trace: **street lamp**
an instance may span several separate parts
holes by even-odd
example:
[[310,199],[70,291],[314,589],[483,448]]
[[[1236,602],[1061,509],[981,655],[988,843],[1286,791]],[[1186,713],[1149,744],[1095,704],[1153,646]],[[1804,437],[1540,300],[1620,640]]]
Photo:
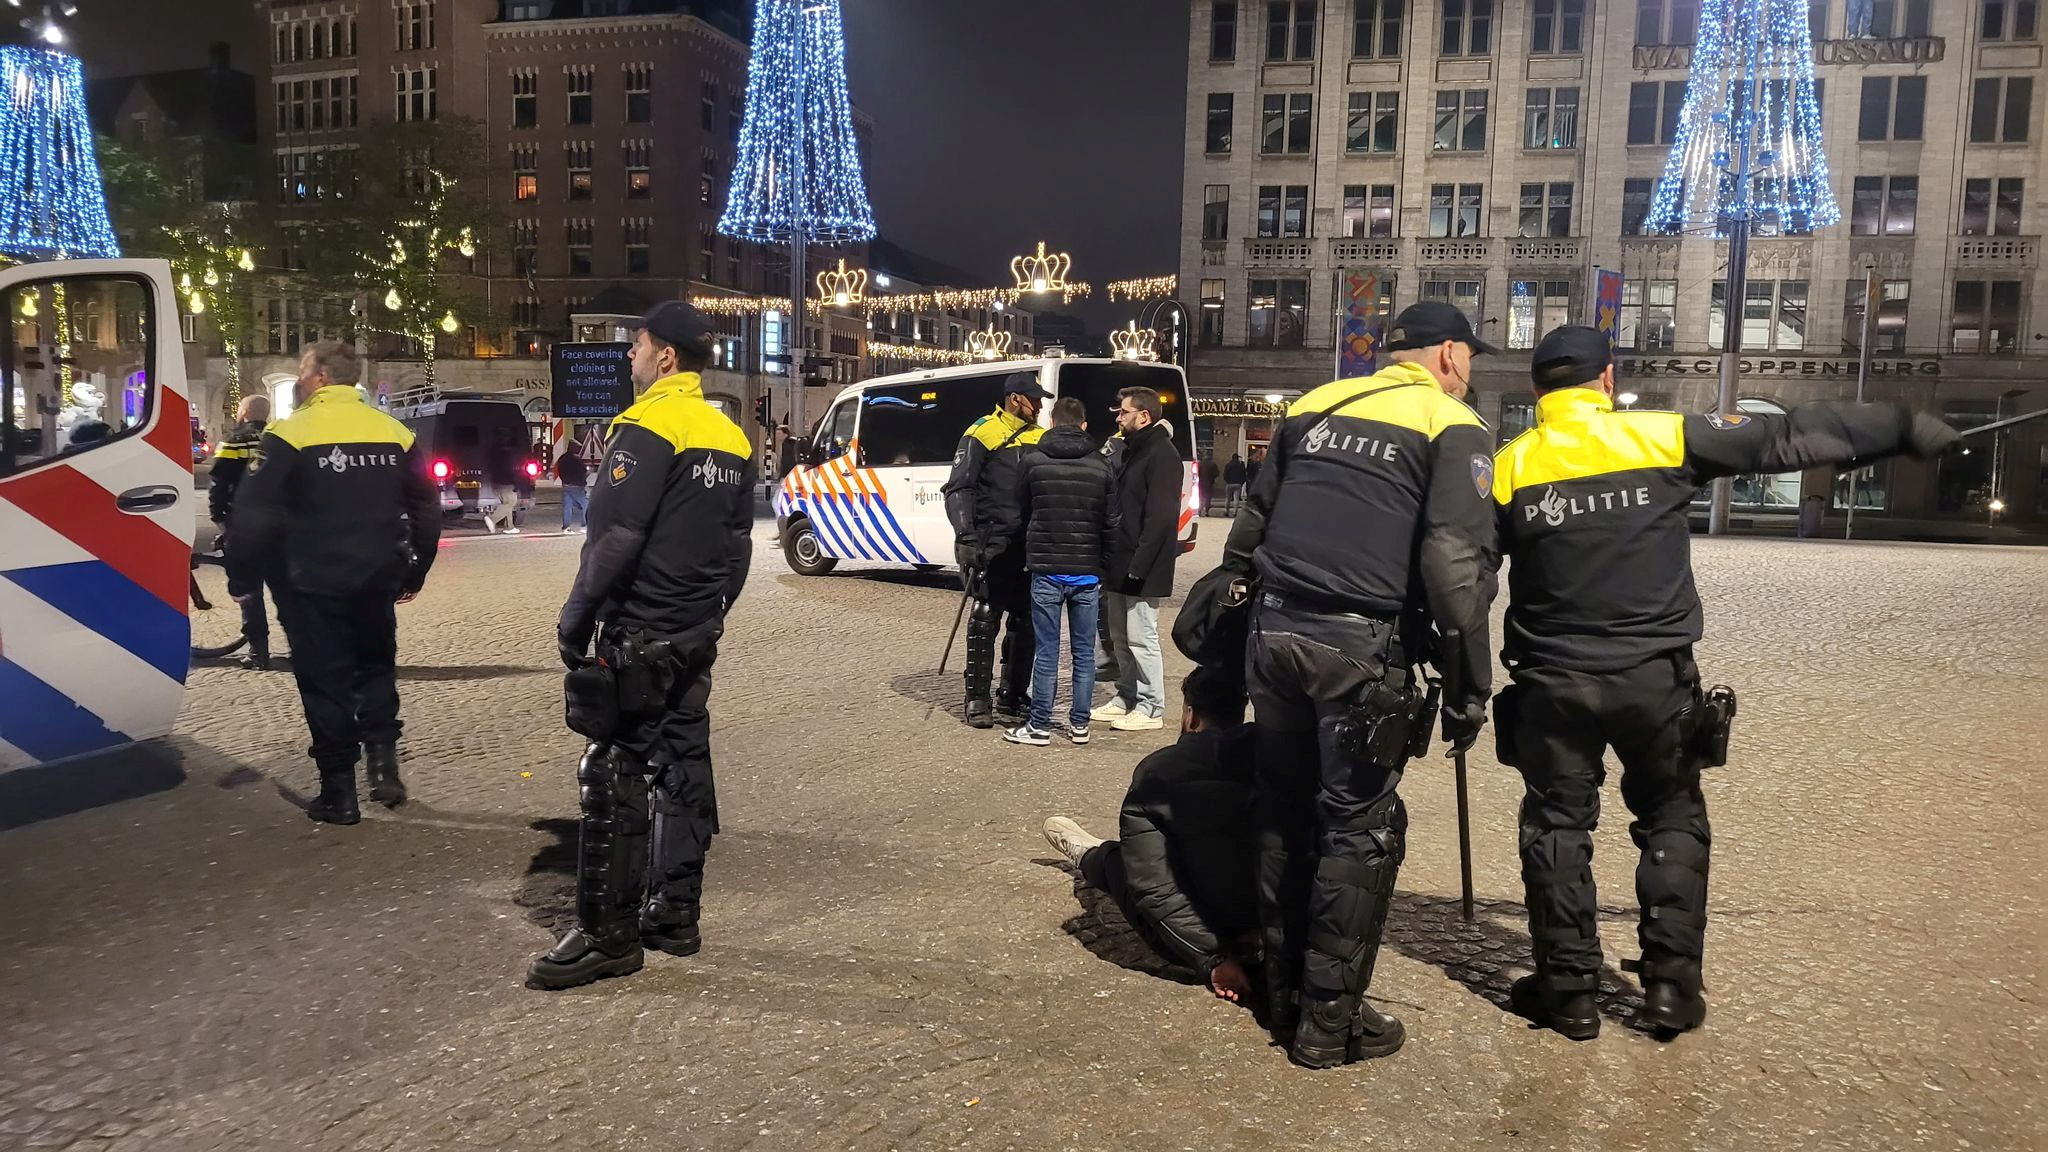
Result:
[[1639,399],[1638,394],[1631,391],[1620,393],[1616,398],[1625,410],[1631,408]]

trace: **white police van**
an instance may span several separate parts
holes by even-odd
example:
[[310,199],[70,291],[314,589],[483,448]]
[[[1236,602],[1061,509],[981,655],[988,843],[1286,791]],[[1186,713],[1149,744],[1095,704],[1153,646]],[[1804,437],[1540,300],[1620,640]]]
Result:
[[[954,533],[946,517],[943,494],[961,438],[971,423],[999,408],[1008,381],[1023,374],[1056,397],[1078,396],[1087,410],[1088,434],[1098,442],[1115,433],[1120,389],[1150,386],[1161,393],[1165,419],[1184,467],[1178,533],[1183,552],[1193,547],[1199,503],[1184,374],[1178,366],[1093,358],[1046,358],[977,364],[877,377],[842,390],[814,427],[797,466],[785,477],[774,500],[779,535],[789,567],[806,576],[828,573],[843,559],[937,568],[953,563]],[[1041,410],[1040,423],[1049,426],[1051,401]]]

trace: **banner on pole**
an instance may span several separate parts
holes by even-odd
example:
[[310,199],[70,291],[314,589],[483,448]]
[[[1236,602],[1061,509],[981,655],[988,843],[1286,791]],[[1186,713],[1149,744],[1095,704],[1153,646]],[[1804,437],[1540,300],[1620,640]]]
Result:
[[1611,350],[1618,345],[1620,325],[1623,282],[1624,278],[1622,272],[1600,268],[1596,273],[1595,307],[1594,311],[1595,325],[1606,338]]
[[1375,371],[1377,347],[1381,336],[1381,279],[1377,274],[1345,272],[1343,278],[1345,307],[1338,344],[1337,379],[1345,379],[1370,375]]

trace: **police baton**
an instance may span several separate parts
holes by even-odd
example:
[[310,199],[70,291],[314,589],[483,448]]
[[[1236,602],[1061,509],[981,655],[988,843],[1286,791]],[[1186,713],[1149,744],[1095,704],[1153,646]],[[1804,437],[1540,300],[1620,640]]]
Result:
[[[1454,747],[1449,757],[1454,761],[1461,877],[1461,910],[1463,919],[1467,922],[1474,920],[1474,901],[1469,826],[1469,805],[1466,754]],[[1461,701],[1462,637],[1460,630],[1452,629],[1443,634],[1444,647],[1452,653],[1443,672],[1445,699],[1451,705]]]

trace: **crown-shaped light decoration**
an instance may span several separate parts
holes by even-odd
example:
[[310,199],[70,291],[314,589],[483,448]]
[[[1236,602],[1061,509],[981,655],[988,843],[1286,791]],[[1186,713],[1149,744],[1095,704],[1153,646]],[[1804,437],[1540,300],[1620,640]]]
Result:
[[992,329],[969,333],[966,339],[966,351],[976,359],[992,361],[1007,358],[1013,339],[1012,333]]
[[842,307],[861,303],[865,298],[864,292],[870,274],[864,269],[848,269],[845,260],[840,259],[836,271],[820,272],[816,278],[820,303],[831,306]]
[[1156,347],[1158,335],[1153,329],[1138,329],[1135,321],[1131,321],[1124,330],[1112,332],[1110,337],[1115,359],[1149,361],[1159,359]]
[[1013,258],[1011,265],[1017,288],[1022,293],[1067,292],[1069,287],[1066,277],[1072,266],[1072,257],[1065,253],[1047,254],[1045,242],[1037,243],[1036,256],[1021,256]]

